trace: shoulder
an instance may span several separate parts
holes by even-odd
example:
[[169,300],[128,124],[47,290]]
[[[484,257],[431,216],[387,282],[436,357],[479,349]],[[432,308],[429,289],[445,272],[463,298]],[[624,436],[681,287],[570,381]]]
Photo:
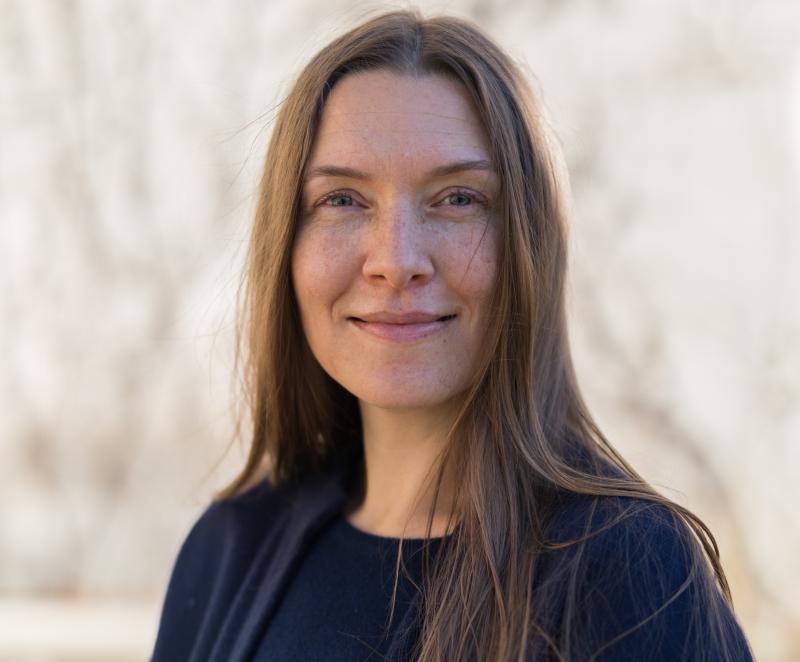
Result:
[[177,554],[168,589],[172,591],[197,586],[198,581],[208,582],[215,575],[226,573],[229,577],[246,568],[248,559],[277,533],[286,529],[299,511],[308,486],[299,481],[275,486],[268,478],[263,478],[236,495],[209,503],[192,525]]
[[750,659],[746,641],[729,606],[717,587],[711,570],[695,537],[683,519],[666,505],[622,497],[574,497],[565,501],[551,522],[550,537],[557,549],[551,550],[553,577],[565,587],[559,624],[561,640],[568,646],[580,645],[585,649],[571,651],[579,660],[583,654],[596,660],[648,659],[653,660]]
[[163,604],[153,659],[188,659],[198,637],[203,637],[203,624],[221,623],[260,546],[272,538],[274,533],[291,513],[290,491],[273,487],[268,481],[263,480],[236,496],[209,504],[191,527],[179,550],[173,565]]
[[178,564],[188,556],[197,557],[223,553],[226,547],[234,546],[239,547],[253,544],[267,533],[274,523],[290,505],[289,496],[285,490],[277,489],[268,480],[264,479],[243,492],[228,499],[210,502],[193,524],[179,551]]
[[291,505],[292,489],[285,487],[276,487],[268,478],[264,478],[236,495],[209,503],[193,526],[198,529],[209,529],[222,526],[236,530],[242,528],[251,529],[254,522],[261,524],[255,528],[262,528],[269,523],[269,516],[265,520],[264,515],[277,514]]
[[343,499],[342,479],[349,469],[348,456],[341,454],[331,458],[330,462],[316,471],[276,484],[269,478],[264,478],[234,496],[210,503],[194,523],[179,550],[168,588],[165,607],[171,606],[171,598],[187,595],[191,592],[217,590],[221,584],[233,585],[246,572],[256,555],[274,547],[289,534],[300,534],[313,525],[316,518],[333,508]]
[[571,526],[578,540],[585,539],[575,547],[580,558],[577,564],[582,578],[580,597],[583,601],[591,601],[606,614],[605,622],[618,618],[620,625],[631,625],[683,594],[693,580],[704,580],[710,578],[699,549],[687,525],[666,506],[622,498],[606,498],[587,506],[573,507]]
[[550,530],[555,540],[562,542],[581,540],[583,544],[578,545],[586,569],[603,575],[621,567],[640,573],[650,570],[658,574],[667,569],[670,575],[686,575],[693,571],[700,557],[697,543],[687,524],[672,510],[663,504],[625,497],[578,497],[567,502],[552,521]]
[[545,555],[552,573],[571,573],[580,579],[576,593],[582,598],[591,598],[598,602],[605,602],[617,612],[639,611],[672,595],[687,580],[706,571],[700,550],[687,525],[666,506],[637,499],[617,497],[592,497],[576,495],[564,499],[557,507],[546,528]]

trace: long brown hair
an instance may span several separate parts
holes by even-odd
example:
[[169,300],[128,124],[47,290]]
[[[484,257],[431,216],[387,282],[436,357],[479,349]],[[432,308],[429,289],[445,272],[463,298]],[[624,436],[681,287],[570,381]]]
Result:
[[[450,443],[436,475],[436,495],[447,463],[462,477],[454,507],[458,525],[426,586],[418,659],[427,662],[451,660],[523,660],[538,652],[560,659],[588,659],[599,651],[583,651],[575,615],[579,610],[576,582],[582,555],[576,554],[545,582],[536,573],[543,554],[586,544],[589,535],[563,541],[549,538],[547,524],[563,505],[563,494],[588,499],[592,512],[611,507],[605,528],[643,509],[659,507],[687,534],[691,576],[707,599],[697,617],[712,623],[711,632],[722,632],[722,615],[711,596],[718,586],[729,601],[730,594],[713,536],[698,516],[660,495],[634,471],[603,436],[584,404],[573,371],[565,316],[566,224],[562,177],[534,95],[511,59],[471,23],[450,17],[423,18],[413,11],[385,13],[351,30],[322,49],[303,70],[283,102],[271,136],[248,253],[243,302],[240,358],[253,434],[244,468],[216,498],[228,499],[263,475],[276,485],[320,470],[337,451],[360,442],[360,420],[356,399],[324,373],[305,342],[290,277],[290,257],[296,229],[303,174],[327,96],[343,75],[378,68],[412,74],[439,74],[460,82],[469,93],[489,138],[493,161],[501,180],[499,272],[495,307],[482,364],[450,433]],[[537,608],[549,599],[555,585],[566,595],[557,637]],[[427,522],[429,535],[436,505],[436,497]],[[703,659],[701,641],[695,659]]]

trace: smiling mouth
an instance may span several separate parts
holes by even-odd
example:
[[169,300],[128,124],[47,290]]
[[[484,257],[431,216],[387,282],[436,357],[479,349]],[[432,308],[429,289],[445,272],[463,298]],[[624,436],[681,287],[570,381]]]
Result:
[[440,317],[432,322],[422,323],[415,322],[415,323],[404,322],[400,323],[380,322],[369,322],[357,317],[349,317],[348,319],[352,321],[357,321],[366,324],[385,324],[395,326],[420,326],[421,324],[425,324],[449,321],[457,316],[454,314],[453,314]]
[[419,322],[402,322],[398,323],[378,321],[370,322],[357,317],[349,317],[348,320],[361,330],[380,340],[401,343],[408,343],[424,339],[439,333],[449,326],[449,322],[456,318],[456,314],[450,314],[429,321]]

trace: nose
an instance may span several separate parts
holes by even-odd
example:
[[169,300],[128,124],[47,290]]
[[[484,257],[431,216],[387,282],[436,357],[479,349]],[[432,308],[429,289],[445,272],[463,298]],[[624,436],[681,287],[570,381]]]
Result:
[[395,289],[402,289],[414,284],[423,284],[431,279],[434,273],[431,245],[429,234],[421,214],[411,202],[398,202],[382,210],[371,219],[366,241],[366,255],[362,270],[364,276],[371,282],[385,282]]

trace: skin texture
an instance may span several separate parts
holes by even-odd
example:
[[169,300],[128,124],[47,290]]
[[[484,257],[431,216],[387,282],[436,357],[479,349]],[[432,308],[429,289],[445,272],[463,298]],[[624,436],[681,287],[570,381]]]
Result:
[[[460,399],[473,380],[476,361],[484,341],[497,274],[497,229],[493,214],[499,183],[491,167],[486,135],[462,85],[439,75],[416,76],[380,70],[346,76],[336,84],[325,106],[305,176],[301,217],[292,257],[292,277],[305,333],[314,356],[329,375],[358,398],[363,420],[366,470],[365,496],[348,516],[352,524],[382,536],[418,535],[429,501],[422,482],[445,443],[445,433]],[[415,311],[434,315],[426,324],[411,324],[407,318],[386,318],[386,312],[403,316]],[[463,166],[450,173],[441,169],[454,164]],[[436,318],[455,315],[446,323]],[[445,507],[450,489],[445,485]]]

